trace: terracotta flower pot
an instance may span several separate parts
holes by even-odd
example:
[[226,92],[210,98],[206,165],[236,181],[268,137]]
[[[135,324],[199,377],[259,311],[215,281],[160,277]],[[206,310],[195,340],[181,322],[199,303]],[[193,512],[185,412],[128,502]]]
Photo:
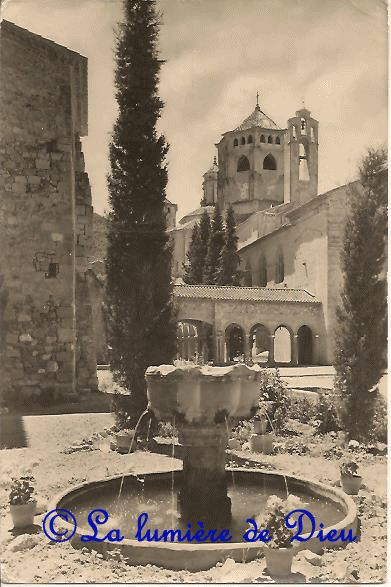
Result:
[[294,553],[295,555],[295,550],[293,547],[287,548],[272,548],[266,547],[265,550],[266,566],[270,574],[271,575],[277,577],[288,577],[291,573],[291,569]]
[[36,512],[37,502],[36,500],[32,500],[27,503],[20,505],[10,505],[10,512],[14,526],[14,528],[24,528],[33,525],[34,521],[34,517]]
[[267,427],[267,420],[265,419],[260,419],[262,420],[257,420],[253,422],[253,431],[255,434],[259,434],[263,435],[266,433]]
[[344,492],[349,495],[357,495],[361,486],[362,482],[362,477],[357,475],[351,476],[345,476],[341,475],[341,485]]
[[[116,441],[117,449],[121,452],[129,452],[131,445],[133,451],[136,445],[134,441],[135,430],[125,430],[127,431],[122,431],[116,434]],[[133,442],[133,447],[132,445]]]

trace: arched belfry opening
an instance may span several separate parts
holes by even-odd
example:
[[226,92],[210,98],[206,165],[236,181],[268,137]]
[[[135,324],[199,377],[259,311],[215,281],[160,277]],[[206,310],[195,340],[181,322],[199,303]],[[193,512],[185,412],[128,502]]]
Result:
[[306,146],[301,142],[299,144],[299,180],[304,181],[308,181],[309,179],[308,159]]
[[239,158],[237,166],[237,172],[239,172],[248,171],[250,168],[250,163],[248,159],[245,155],[243,155]]

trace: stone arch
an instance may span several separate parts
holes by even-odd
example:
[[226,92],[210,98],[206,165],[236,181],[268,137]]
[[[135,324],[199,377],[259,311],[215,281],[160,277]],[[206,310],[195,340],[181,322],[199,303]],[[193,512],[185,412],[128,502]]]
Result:
[[274,333],[274,361],[277,363],[283,363],[290,364],[292,361],[292,342],[293,338],[290,329],[284,325],[279,325],[276,329]]
[[234,139],[233,145],[234,147],[238,146],[239,142],[238,144],[238,139],[236,139],[238,138]]
[[241,145],[245,145],[246,142],[245,137],[241,137]]
[[280,144],[280,138],[281,137],[277,136],[275,142],[276,144]]
[[207,362],[213,359],[213,340],[212,336],[213,332],[213,328],[211,324],[197,320],[190,320],[183,319],[177,323],[177,334],[178,356],[179,359],[188,360],[196,360],[202,357],[203,362]]
[[275,159],[272,154],[268,154],[264,159],[263,164],[263,169],[268,170],[276,170],[277,168],[277,164]]
[[244,357],[244,332],[241,326],[235,323],[231,323],[225,330],[225,362],[231,362],[239,360],[242,357]]
[[265,135],[263,134],[261,134],[260,138],[260,142],[263,143],[265,143]]
[[302,325],[298,330],[297,334],[298,352],[298,364],[303,365],[313,365],[313,337],[312,333],[311,328],[306,325]]
[[250,168],[250,163],[248,159],[245,155],[243,155],[239,158],[237,166],[237,172],[248,171]]
[[273,138],[270,134],[268,137],[268,143],[271,144],[273,143]]
[[254,362],[262,363],[266,363],[269,361],[270,345],[270,333],[268,329],[265,325],[257,323],[258,324],[253,325],[250,331],[249,337],[251,358],[252,358]]
[[262,255],[260,260],[259,273],[259,284],[262,288],[267,286],[267,265],[265,255]]
[[253,143],[253,136],[251,135],[249,135],[247,141],[248,144]]

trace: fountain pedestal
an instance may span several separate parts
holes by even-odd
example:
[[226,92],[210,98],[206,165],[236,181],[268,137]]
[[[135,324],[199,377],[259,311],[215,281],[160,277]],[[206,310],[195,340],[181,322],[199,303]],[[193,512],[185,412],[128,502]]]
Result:
[[183,482],[179,494],[179,506],[182,519],[194,523],[201,522],[218,527],[228,527],[231,517],[231,501],[227,494],[227,484],[225,472],[225,451],[228,439],[227,429],[225,425],[206,426],[198,425],[189,425],[179,424],[179,441],[183,447]]
[[238,364],[227,367],[192,366],[176,367],[169,365],[148,368],[146,372],[149,406],[154,411],[157,418],[174,420],[179,432],[179,440],[183,447],[183,480],[179,495],[179,506],[182,519],[189,523],[207,522],[208,526],[227,528],[231,517],[231,501],[227,494],[227,485],[225,471],[225,451],[228,439],[228,420],[232,417],[249,417],[258,404],[259,398],[258,380],[262,371],[257,365],[250,367],[243,364]]

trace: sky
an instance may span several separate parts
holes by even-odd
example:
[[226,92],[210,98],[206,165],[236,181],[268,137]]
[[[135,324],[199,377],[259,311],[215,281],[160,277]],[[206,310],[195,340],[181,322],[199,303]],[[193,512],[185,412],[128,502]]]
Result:
[[[356,178],[358,165],[367,148],[385,145],[387,140],[387,20],[385,0],[157,0],[157,9],[163,13],[159,40],[161,57],[166,61],[161,69],[159,93],[165,103],[159,127],[169,141],[167,198],[179,205],[178,218],[198,206],[202,195],[202,175],[211,166],[221,134],[238,126],[255,108],[257,90],[261,109],[283,129],[303,102],[319,122],[319,194]],[[86,56],[89,64],[89,134],[82,141],[92,192],[94,211],[101,213],[108,209],[106,177],[109,170],[108,144],[116,114],[113,79],[115,64],[113,30],[122,17],[122,0],[0,0],[4,18]]]

